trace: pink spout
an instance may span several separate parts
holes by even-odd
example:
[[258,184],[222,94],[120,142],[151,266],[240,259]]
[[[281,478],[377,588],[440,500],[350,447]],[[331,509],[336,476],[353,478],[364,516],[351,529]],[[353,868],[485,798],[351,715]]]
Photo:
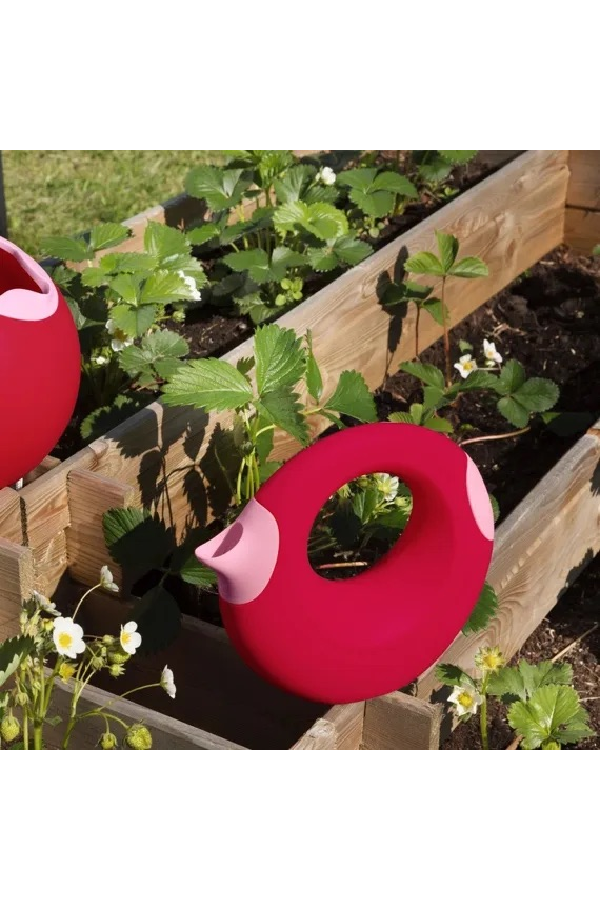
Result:
[[279,530],[275,516],[255,500],[251,500],[234,523],[214,538],[196,549],[195,554],[199,561],[217,571],[220,597],[225,601],[236,604],[248,603],[257,598],[267,585],[276,565],[279,547]]

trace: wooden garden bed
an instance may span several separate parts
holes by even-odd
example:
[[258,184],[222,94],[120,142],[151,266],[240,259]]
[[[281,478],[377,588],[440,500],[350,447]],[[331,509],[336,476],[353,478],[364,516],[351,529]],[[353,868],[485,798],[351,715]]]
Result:
[[[360,370],[372,389],[414,353],[414,317],[409,311],[400,330],[379,305],[380,287],[410,253],[435,247],[435,229],[457,234],[464,254],[481,256],[489,266],[490,277],[447,285],[447,299],[455,325],[561,242],[565,236],[584,249],[600,241],[599,216],[600,160],[582,152],[529,150],[287,314],[279,322],[301,333],[311,327],[315,351],[326,377],[326,390],[346,367]],[[100,566],[109,562],[102,535],[102,513],[112,506],[153,503],[180,532],[211,515],[196,459],[200,460],[216,425],[228,425],[228,415],[164,408],[156,402],[64,463],[46,460],[46,471],[20,491],[0,490],[0,636],[15,630],[20,600],[34,588],[51,594],[65,572],[82,585],[95,583]],[[500,615],[490,628],[489,641],[499,642],[507,654],[515,652],[555,602],[568,578],[600,548],[598,533],[597,467],[600,460],[600,430],[591,429],[499,528],[490,579],[500,595]],[[184,671],[183,683],[209,718],[214,707],[213,731],[225,703],[235,703],[235,689],[244,688],[238,711],[252,706],[254,692],[270,695],[252,714],[257,723],[266,722],[273,731],[270,745],[309,749],[437,748],[442,710],[427,701],[437,686],[431,670],[419,679],[416,698],[401,694],[327,711],[282,694],[278,699],[240,663],[232,649],[207,626],[187,621],[179,641],[178,658],[210,660],[203,672],[197,663]],[[467,667],[472,663],[473,649],[488,637],[459,637],[444,657]],[[181,740],[210,749],[220,740],[207,732],[181,725]],[[440,328],[428,317],[421,327],[420,343],[423,348],[439,338]],[[298,449],[285,435],[277,444],[276,455],[286,458]],[[287,718],[302,736],[295,744],[276,725]],[[249,340],[223,358],[233,362],[253,351]],[[168,746],[174,725],[168,722],[158,726]],[[232,730],[225,734],[234,750],[245,743]],[[234,686],[228,698],[217,687],[228,679]],[[108,597],[101,602],[104,611],[119,609]],[[571,224],[586,217],[585,235]],[[171,224],[181,220],[156,212]]]

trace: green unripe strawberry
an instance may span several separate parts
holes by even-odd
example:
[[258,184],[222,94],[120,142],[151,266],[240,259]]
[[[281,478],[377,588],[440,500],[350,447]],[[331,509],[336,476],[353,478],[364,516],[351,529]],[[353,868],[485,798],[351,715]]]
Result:
[[138,750],[148,750],[152,749],[152,736],[149,730],[143,724],[135,724],[129,728],[126,734],[126,743],[131,749]]

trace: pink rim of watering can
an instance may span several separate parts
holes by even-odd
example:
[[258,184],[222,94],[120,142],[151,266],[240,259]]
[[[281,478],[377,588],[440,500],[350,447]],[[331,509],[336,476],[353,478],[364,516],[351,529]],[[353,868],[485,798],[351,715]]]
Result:
[[[197,558],[217,571],[222,619],[230,639],[246,663],[267,680],[281,688],[318,702],[341,703],[358,701],[397,690],[411,682],[436,661],[465,624],[480,595],[492,555],[494,530],[493,513],[482,477],[472,459],[447,437],[422,427],[404,424],[381,423],[354,427],[329,436],[294,456],[261,487],[233,525],[196,550]],[[368,571],[344,581],[328,581],[312,569],[307,554],[307,543],[315,518],[327,499],[342,485],[368,472],[385,472],[399,476],[413,492],[413,509],[408,525],[396,545]]]
[[16,246],[0,237],[0,381],[2,388],[0,399],[0,488],[10,485],[36,466],[53,449],[69,422],[77,399],[80,377],[80,351],[77,331],[71,312],[56,286],[41,266]]

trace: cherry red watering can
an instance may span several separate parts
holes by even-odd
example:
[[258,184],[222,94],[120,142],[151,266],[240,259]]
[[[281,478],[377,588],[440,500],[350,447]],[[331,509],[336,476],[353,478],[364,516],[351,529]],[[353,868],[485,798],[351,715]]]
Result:
[[72,314],[56,286],[41,266],[12,243],[0,238],[0,489],[15,482],[38,464],[55,445],[69,422],[76,402],[80,378],[80,352],[77,331]]
[[[331,435],[299,453],[268,479],[231,526],[196,550],[197,559],[217,571],[222,619],[230,639],[247,664],[267,680],[284,689],[316,701],[330,703],[355,702],[403,688],[436,661],[462,628],[478,600],[492,555],[494,526],[492,509],[481,475],[468,455],[445,436],[422,427],[404,424],[381,423],[356,427]],[[369,570],[345,581],[328,581],[313,570],[307,557],[307,543],[316,515],[335,490],[355,478],[369,472],[385,472],[399,476],[413,492],[413,510],[406,529],[394,547]]]

